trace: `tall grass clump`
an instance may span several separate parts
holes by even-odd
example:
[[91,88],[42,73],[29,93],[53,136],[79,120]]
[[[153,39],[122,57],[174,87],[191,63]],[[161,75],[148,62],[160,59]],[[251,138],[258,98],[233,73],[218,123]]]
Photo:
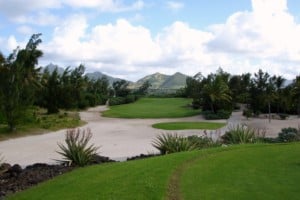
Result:
[[168,133],[160,135],[159,135],[153,140],[152,145],[154,147],[159,150],[162,155],[167,154],[184,151],[189,151],[197,149],[197,146],[193,143],[189,141],[189,139],[182,136],[180,136],[176,133],[172,134]]
[[254,129],[244,125],[237,125],[229,128],[229,129],[222,137],[223,143],[230,144],[239,144],[254,143],[263,142],[265,137],[265,130]]
[[66,145],[64,145],[60,143],[58,143],[58,145],[61,151],[56,152],[63,156],[63,160],[58,160],[59,163],[66,164],[76,166],[84,166],[92,163],[96,154],[99,147],[95,147],[94,144],[88,145],[89,142],[92,136],[91,130],[89,129],[82,130],[78,128],[79,129],[71,129],[67,130],[65,141]]

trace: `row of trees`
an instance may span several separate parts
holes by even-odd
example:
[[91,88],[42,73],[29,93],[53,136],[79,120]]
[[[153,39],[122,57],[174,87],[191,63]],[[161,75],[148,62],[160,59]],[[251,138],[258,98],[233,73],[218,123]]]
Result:
[[231,111],[237,103],[242,103],[247,105],[247,107],[251,109],[254,114],[265,113],[272,113],[270,112],[279,113],[300,114],[300,76],[296,77],[291,84],[285,84],[286,80],[281,76],[271,76],[266,72],[260,70],[252,76],[250,73],[239,75],[232,75],[220,69],[215,73],[210,74],[206,77],[199,73],[193,77],[187,78],[185,91],[187,96],[193,98],[193,103],[195,107],[202,107],[202,109],[216,114],[221,110]]
[[[89,106],[105,104],[109,98],[115,98],[119,97],[124,98],[131,93],[127,88],[128,84],[125,80],[116,81],[111,87],[107,78],[103,77],[96,80],[91,80],[84,75],[85,71],[85,67],[80,65],[74,69],[67,68],[60,74],[57,69],[51,72],[37,67],[39,58],[43,55],[42,51],[37,48],[42,41],[40,38],[41,34],[34,34],[30,39],[28,43],[24,49],[17,48],[7,57],[0,53],[0,122],[8,124],[10,131],[14,131],[20,119],[24,118],[28,108],[35,106],[46,108],[48,114],[57,113],[61,109],[82,109]],[[135,93],[140,93],[144,92],[145,88],[142,88]]]

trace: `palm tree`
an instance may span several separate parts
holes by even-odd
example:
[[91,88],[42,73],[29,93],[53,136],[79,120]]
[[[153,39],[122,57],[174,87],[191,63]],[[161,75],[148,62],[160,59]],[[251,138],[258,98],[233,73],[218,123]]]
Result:
[[231,95],[230,94],[230,90],[228,86],[224,81],[221,76],[215,75],[213,76],[209,76],[208,79],[207,83],[204,85],[203,92],[208,99],[207,98],[208,101],[212,112],[216,113],[216,104],[217,102],[221,102],[230,103],[232,99]]

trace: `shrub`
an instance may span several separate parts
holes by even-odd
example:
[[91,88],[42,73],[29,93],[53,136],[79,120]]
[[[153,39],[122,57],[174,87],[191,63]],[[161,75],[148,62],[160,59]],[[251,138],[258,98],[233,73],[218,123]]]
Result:
[[221,144],[218,142],[214,142],[212,138],[199,136],[194,135],[192,136],[188,136],[188,138],[189,142],[195,145],[197,149],[202,149],[207,148],[220,146]]
[[300,127],[298,130],[295,128],[289,127],[287,128],[283,128],[279,134],[278,135],[278,141],[281,142],[289,142],[300,141]]
[[261,131],[258,129],[253,129],[246,126],[241,125],[237,125],[229,128],[229,132],[228,130],[222,137],[223,142],[227,144],[239,144],[252,143],[263,142],[265,137],[265,131]]
[[245,109],[247,110],[243,110],[243,117],[244,115],[247,119],[253,116],[253,111],[250,109]]
[[205,119],[209,120],[218,119],[228,119],[230,117],[231,113],[231,111],[227,110],[219,110],[215,113],[211,111],[203,111],[202,114],[204,115]]
[[65,141],[66,145],[65,147],[63,144],[58,143],[59,148],[62,150],[57,152],[63,156],[63,160],[58,160],[60,163],[78,166],[84,166],[92,163],[96,154],[99,147],[95,147],[93,144],[88,146],[88,144],[92,136],[90,129],[83,130],[77,129],[73,129],[67,130]]
[[176,134],[167,134],[158,135],[154,140],[152,143],[152,147],[153,146],[160,151],[161,154],[167,154],[184,151],[189,151],[197,149],[196,145],[188,140],[188,138],[183,137]]
[[281,120],[287,120],[285,119],[289,117],[289,115],[288,114],[280,113],[279,116]]

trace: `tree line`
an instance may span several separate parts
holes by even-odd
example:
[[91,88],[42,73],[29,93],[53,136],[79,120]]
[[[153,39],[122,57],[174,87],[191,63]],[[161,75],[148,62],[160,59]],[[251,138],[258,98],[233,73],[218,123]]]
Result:
[[216,73],[212,73],[206,76],[206,77],[199,73],[192,77],[187,78],[184,92],[187,97],[193,98],[193,106],[197,108],[201,107],[203,111],[207,114],[208,118],[226,118],[230,116],[232,110],[240,103],[245,104],[249,115],[257,115],[261,113],[279,113],[296,114],[300,115],[300,74],[290,84],[286,84],[286,79],[281,76],[272,76],[268,73],[260,69],[253,77],[249,72],[241,75],[232,75],[219,68]]
[[[7,58],[0,52],[0,124],[6,123],[10,131],[14,131],[20,120],[25,117],[26,110],[32,106],[36,106],[46,108],[48,114],[57,113],[61,109],[82,109],[87,107],[105,104],[110,97],[113,104],[118,104],[123,103],[127,103],[137,98],[133,97],[128,97],[131,92],[127,88],[128,82],[123,80],[115,81],[111,87],[108,80],[105,76],[96,80],[90,79],[84,75],[85,71],[84,65],[80,65],[72,70],[69,66],[60,74],[57,68],[51,73],[47,68],[42,70],[42,67],[37,67],[39,58],[44,54],[38,47],[41,42],[41,34],[33,34],[24,49],[16,48]],[[148,86],[144,84],[141,88],[135,91],[134,95],[143,94]]]

